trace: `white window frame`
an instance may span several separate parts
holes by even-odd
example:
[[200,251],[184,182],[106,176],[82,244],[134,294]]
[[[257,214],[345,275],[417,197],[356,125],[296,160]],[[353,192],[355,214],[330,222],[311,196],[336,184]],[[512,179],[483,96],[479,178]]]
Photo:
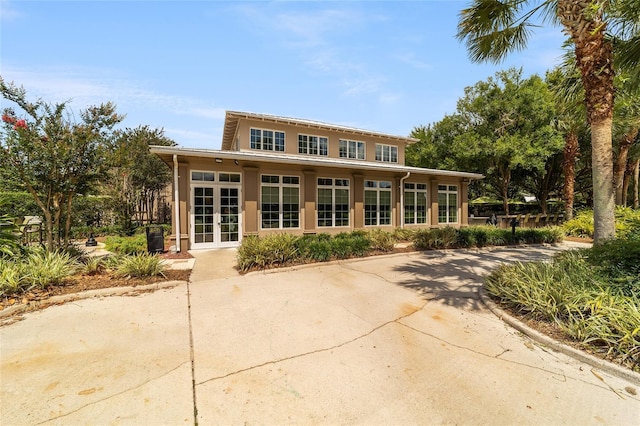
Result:
[[375,160],[381,162],[398,163],[398,148],[396,145],[380,144],[376,144],[375,156]]
[[339,139],[339,157],[344,158],[362,160],[366,160],[366,143],[362,141],[349,140],[345,139]]
[[[318,228],[346,228],[350,227],[351,221],[351,193],[350,189],[351,183],[349,178],[341,178],[319,177],[316,181],[316,194],[317,198],[316,213],[316,224]],[[320,189],[331,190],[331,225],[320,225],[320,211],[318,208],[320,197],[319,193]],[[336,190],[345,190],[346,188],[348,201],[347,210],[347,224],[336,225]],[[320,180],[331,180],[331,185],[320,184]],[[346,182],[346,185],[336,185],[336,181]]]
[[[328,137],[324,136],[305,134],[300,133],[298,136],[298,153],[300,154],[318,156],[328,156]],[[315,152],[311,152],[313,147]]]
[[[292,175],[281,175],[264,173],[260,177],[260,230],[287,229],[300,229],[301,213],[300,204],[301,200],[300,193],[300,176]],[[278,188],[278,227],[263,227],[262,206],[263,202],[262,201],[263,192],[262,191],[264,187]],[[296,188],[298,192],[298,205],[297,218],[298,226],[294,227],[284,227],[284,188]],[[272,182],[263,182],[263,177],[270,176],[278,177],[278,183]],[[285,178],[296,178],[299,182],[297,184],[287,183],[284,182]]]
[[[286,135],[284,131],[275,130],[271,129],[266,129],[251,127],[250,130],[250,149],[255,150],[281,152],[285,152]],[[265,132],[271,132],[270,139],[271,137],[271,148],[266,148],[264,143],[265,137]],[[259,132],[259,141],[254,141],[254,132]],[[282,141],[281,145],[277,144],[278,139]]]
[[[365,180],[364,185],[364,189],[363,210],[364,218],[363,222],[365,227],[369,227],[392,226],[392,210],[393,208],[392,181],[383,181]],[[366,209],[367,205],[367,192],[374,192],[376,196],[375,213],[375,223],[371,223],[367,224],[367,213]],[[380,212],[380,197],[381,193],[388,193],[389,197],[389,210],[388,223],[381,223]]]
[[[459,221],[459,215],[458,206],[460,202],[459,195],[459,189],[458,185],[450,184],[438,184],[438,224],[457,224]],[[444,221],[442,219],[441,210],[440,195],[445,195],[446,199]],[[456,198],[456,204],[455,206],[450,205],[450,196],[455,194]],[[455,213],[455,220],[452,220],[451,215],[451,210],[454,206]]]
[[[428,191],[429,185],[424,183],[410,182],[405,182],[403,192],[404,190],[404,198],[403,215],[404,225],[424,225],[429,223],[429,213],[428,215],[429,207],[429,196]],[[417,208],[418,204],[418,197],[422,194],[425,199],[425,222],[418,222]],[[406,209],[408,197],[408,193],[412,193],[413,205],[415,209],[414,212],[413,222],[408,222],[406,216]],[[423,186],[422,188],[418,188],[418,185]]]

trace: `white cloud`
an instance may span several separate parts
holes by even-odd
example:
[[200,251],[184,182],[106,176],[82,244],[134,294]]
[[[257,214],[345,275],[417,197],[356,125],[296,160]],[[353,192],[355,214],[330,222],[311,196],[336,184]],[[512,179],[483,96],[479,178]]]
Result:
[[225,111],[221,108],[213,107],[198,99],[161,93],[144,87],[135,82],[131,81],[111,70],[97,69],[80,69],[60,67],[35,71],[5,66],[3,72],[3,78],[7,81],[12,81],[26,89],[28,96],[39,97],[51,102],[59,102],[70,101],[72,109],[81,109],[87,106],[112,101],[122,110],[137,109],[152,111],[162,110],[178,115],[215,119],[223,119]]
[[413,52],[409,52],[400,54],[396,55],[396,57],[398,60],[411,66],[418,69],[431,69],[433,65],[417,57]]
[[19,11],[13,7],[12,2],[5,0],[0,0],[0,21],[7,22],[14,21],[22,17],[24,15]]

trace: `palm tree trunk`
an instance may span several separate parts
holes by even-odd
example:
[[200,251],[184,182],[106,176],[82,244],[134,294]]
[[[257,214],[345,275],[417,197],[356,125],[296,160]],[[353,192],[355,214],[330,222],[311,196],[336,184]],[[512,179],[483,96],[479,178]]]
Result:
[[614,177],[615,199],[616,205],[623,205],[623,196],[624,192],[623,187],[624,177],[627,166],[628,153],[638,134],[638,129],[633,129],[624,135],[620,141],[619,146],[619,151],[615,162]]
[[594,223],[594,241],[598,241],[615,238],[615,203],[613,187],[612,129],[612,119],[608,118],[600,121],[591,123],[593,191]]
[[584,90],[588,121],[591,127],[594,219],[594,239],[596,243],[615,237],[615,200],[613,186],[612,122],[614,101],[614,82],[613,53],[611,42],[605,38],[606,24],[602,19],[604,11],[601,2],[565,0],[557,0],[557,15],[575,46],[576,64],[580,72]]
[[575,183],[575,162],[579,154],[579,146],[577,134],[573,131],[570,131],[565,137],[565,146],[563,152],[563,171],[564,177],[563,196],[565,203],[565,217],[567,221],[573,218],[574,197]]
[[636,209],[640,208],[640,199],[639,201],[640,195],[639,181],[640,177],[640,159],[635,160],[634,175],[634,194],[633,207]]

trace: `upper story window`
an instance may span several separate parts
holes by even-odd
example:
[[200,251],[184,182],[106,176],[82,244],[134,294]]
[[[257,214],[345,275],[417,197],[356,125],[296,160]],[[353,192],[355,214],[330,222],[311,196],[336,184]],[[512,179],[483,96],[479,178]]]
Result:
[[299,154],[303,154],[324,156],[328,156],[328,138],[324,137],[311,135],[299,134],[298,137],[298,150]]
[[396,163],[398,162],[398,147],[393,145],[376,144],[375,156],[376,161]]
[[283,132],[263,129],[251,128],[250,131],[250,148],[257,150],[276,151],[283,152],[285,147],[285,133]]
[[346,140],[339,140],[339,157],[344,158],[363,160],[365,159],[365,143],[360,141]]
[[192,171],[191,174],[191,180],[193,181],[208,182],[214,182],[215,180],[215,173],[213,172],[199,171]]

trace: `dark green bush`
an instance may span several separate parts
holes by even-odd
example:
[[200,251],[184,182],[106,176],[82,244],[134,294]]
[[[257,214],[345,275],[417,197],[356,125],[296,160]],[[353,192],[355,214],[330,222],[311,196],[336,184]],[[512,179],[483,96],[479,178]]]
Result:
[[145,234],[138,234],[130,237],[108,236],[105,241],[105,248],[109,251],[120,254],[127,254],[129,255],[139,253],[143,253],[147,251],[147,242]]

